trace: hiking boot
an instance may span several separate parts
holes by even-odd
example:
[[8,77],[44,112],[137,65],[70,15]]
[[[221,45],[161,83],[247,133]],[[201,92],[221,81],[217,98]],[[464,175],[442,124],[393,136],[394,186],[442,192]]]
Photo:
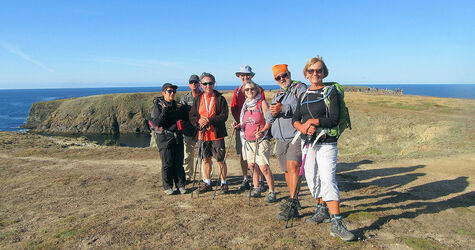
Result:
[[334,237],[338,236],[339,237],[344,241],[350,241],[354,239],[355,238],[354,234],[349,231],[344,224],[342,220],[341,216],[336,216],[331,218],[331,224],[332,222],[330,233],[331,236]]
[[264,181],[265,180],[261,180],[260,182],[259,180],[259,189],[261,192],[262,193],[267,191],[268,187]]
[[330,222],[330,216],[329,211],[327,207],[323,205],[318,205],[315,211],[314,215],[306,220],[307,223],[315,224],[319,224],[323,222]]
[[275,192],[272,191],[271,190],[265,198],[264,201],[270,203],[275,202],[277,201]]
[[261,193],[258,188],[253,188],[250,193],[250,197],[256,198],[260,197]]
[[290,204],[292,204],[292,202],[289,202],[289,205],[282,211],[276,215],[276,219],[283,220],[288,220],[291,218],[298,218],[299,216],[298,209]]
[[180,194],[185,194],[186,193],[186,189],[184,187],[180,187],[179,190]]
[[165,194],[170,195],[172,195],[174,193],[173,189],[169,188],[169,189],[164,190]]
[[225,194],[229,192],[229,189],[227,184],[222,184],[220,189],[222,190],[220,192],[223,194]]
[[211,185],[209,185],[204,182],[202,182],[199,189],[199,192],[203,192],[212,191],[212,189]]
[[239,187],[239,190],[242,191],[250,189],[250,185],[248,179],[244,179]]
[[[288,199],[287,201],[279,205],[279,209],[282,211],[287,207],[290,205],[291,201],[291,199]],[[297,208],[298,210],[302,208],[301,207],[299,200],[298,199],[296,200]]]

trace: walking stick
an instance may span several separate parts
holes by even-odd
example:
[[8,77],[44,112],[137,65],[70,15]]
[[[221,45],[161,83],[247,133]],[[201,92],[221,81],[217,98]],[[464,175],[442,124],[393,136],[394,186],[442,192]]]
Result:
[[[196,175],[198,167],[198,161],[200,161],[200,166],[202,163],[202,158],[203,154],[202,149],[203,145],[204,129],[199,130],[202,132],[202,137],[200,141],[199,139],[199,145],[197,155],[197,157],[195,161],[195,167],[193,177],[193,181],[191,193],[191,198],[193,198],[194,189],[196,181]],[[199,181],[198,184],[198,189],[197,198],[199,198]],[[201,171],[200,172],[201,174]]]
[[[249,171],[251,172],[251,179],[253,183],[253,177],[255,169],[257,165],[256,163],[256,159],[258,147],[258,140],[256,137],[255,148],[254,157],[253,170]],[[252,185],[249,190],[249,195],[248,204],[250,207],[251,199],[251,195]],[[260,129],[260,125],[258,123],[257,125],[257,131],[261,130]]]
[[[226,163],[225,161],[228,154],[229,149],[232,142],[232,138],[234,137],[235,128],[233,128],[231,136],[229,140],[229,144],[227,149],[225,153],[224,159],[223,160],[223,164],[227,164]],[[223,166],[221,166],[218,162],[218,164],[220,168],[219,176],[217,178],[217,184],[214,191],[212,199],[214,200],[218,188],[218,184],[222,173],[222,170]]]
[[298,178],[297,185],[295,189],[295,196],[290,205],[290,211],[289,218],[290,219],[286,220],[285,228],[288,228],[288,224],[289,220],[291,222],[290,227],[293,227],[293,224],[294,212],[297,208],[297,201],[300,190],[302,178],[304,170],[305,160],[306,162],[306,157],[308,153],[309,147],[311,140],[312,135],[307,135],[307,137],[304,144],[305,148],[305,151],[299,172]]

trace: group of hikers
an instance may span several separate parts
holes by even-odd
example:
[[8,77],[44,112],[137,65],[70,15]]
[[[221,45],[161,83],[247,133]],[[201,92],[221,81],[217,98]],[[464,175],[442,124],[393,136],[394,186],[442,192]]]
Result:
[[[236,153],[239,154],[243,179],[239,191],[249,190],[249,197],[260,197],[262,193],[269,189],[264,199],[267,202],[277,202],[272,171],[269,165],[271,138],[275,138],[279,165],[285,177],[290,198],[279,206],[280,211],[275,218],[288,221],[299,216],[300,205],[298,198],[302,168],[311,194],[316,202],[315,213],[305,222],[315,224],[331,222],[330,235],[337,236],[346,241],[354,240],[354,236],[343,223],[339,208],[340,195],[336,180],[337,150],[338,134],[330,133],[339,123],[341,114],[339,92],[324,84],[323,79],[329,74],[322,57],[314,57],[307,62],[303,70],[304,77],[310,81],[310,87],[299,81],[292,80],[287,64],[279,64],[272,67],[273,76],[280,88],[269,105],[266,101],[264,89],[252,80],[255,74],[250,66],[244,64],[236,74],[243,84],[234,90],[231,105],[231,112],[234,119],[231,138],[235,134]],[[162,97],[155,97],[150,123],[156,134],[156,140],[162,163],[162,182],[166,195],[175,194],[174,185],[180,194],[186,194],[185,184],[194,181],[198,165],[194,163],[194,155],[201,160],[202,181],[199,187],[199,192],[212,191],[211,175],[212,169],[211,157],[215,158],[219,167],[220,193],[228,193],[225,138],[228,135],[225,124],[228,118],[228,104],[222,94],[214,89],[216,81],[212,74],[204,72],[200,76],[192,75],[189,79],[190,91],[183,96],[179,102],[175,101],[177,86],[166,82],[162,87]]]

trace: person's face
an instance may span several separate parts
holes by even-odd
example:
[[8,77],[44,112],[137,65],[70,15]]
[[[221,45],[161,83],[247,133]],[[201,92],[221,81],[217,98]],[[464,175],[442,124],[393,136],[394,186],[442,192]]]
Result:
[[199,88],[199,82],[197,81],[190,81],[189,84],[190,89],[193,91]]
[[163,96],[164,96],[164,100],[168,102],[172,101],[175,97],[176,91],[176,89],[172,88],[167,88],[166,90],[162,92]]
[[241,73],[240,72],[239,77],[243,83],[244,83],[249,80],[252,79],[253,75],[249,73]]
[[211,94],[213,92],[214,88],[214,84],[215,84],[212,79],[213,78],[208,77],[204,77],[201,81],[201,86],[204,92],[208,94]]
[[244,87],[244,92],[246,96],[248,99],[252,99],[256,96],[257,92],[257,89],[252,86],[254,85],[250,84],[246,84]]
[[275,81],[279,84],[280,87],[285,88],[285,87],[290,85],[291,81],[291,76],[290,72],[286,71],[288,72],[283,72],[279,74],[275,77]]
[[322,63],[318,61],[318,62],[315,63],[308,67],[306,74],[307,78],[311,83],[312,84],[317,85],[321,85],[323,82],[323,67]]

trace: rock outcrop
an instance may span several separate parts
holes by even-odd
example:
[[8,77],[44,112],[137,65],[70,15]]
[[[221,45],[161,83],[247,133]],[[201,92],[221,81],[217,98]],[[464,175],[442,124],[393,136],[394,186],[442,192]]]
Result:
[[152,106],[153,97],[161,94],[159,93],[129,93],[127,94],[109,94],[58,100],[34,103],[31,108],[28,116],[27,121],[23,127],[29,129],[34,132],[39,132],[57,134],[112,134],[151,133],[146,122],[150,117],[150,109]]

